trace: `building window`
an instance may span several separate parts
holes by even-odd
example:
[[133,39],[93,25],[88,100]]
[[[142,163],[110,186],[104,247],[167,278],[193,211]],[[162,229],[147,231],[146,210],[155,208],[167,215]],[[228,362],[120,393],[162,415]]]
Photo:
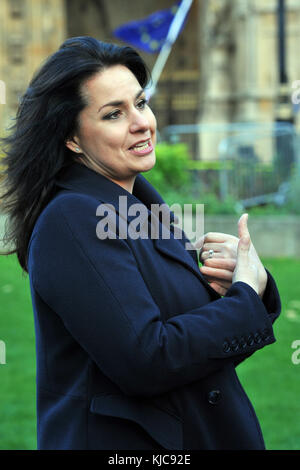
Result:
[[26,0],[9,0],[8,2],[10,14],[13,18],[21,18],[25,15]]

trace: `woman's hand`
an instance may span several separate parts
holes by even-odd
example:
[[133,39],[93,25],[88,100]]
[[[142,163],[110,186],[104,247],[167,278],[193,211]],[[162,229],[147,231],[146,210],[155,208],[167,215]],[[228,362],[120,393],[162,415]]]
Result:
[[[237,250],[239,239],[234,236],[222,233],[213,232],[209,232],[200,239],[195,245],[196,248],[201,248],[200,253],[200,260],[203,265],[199,269],[213,289],[221,295],[225,295],[227,291],[232,284],[233,273],[236,266]],[[213,255],[210,257],[209,251],[213,249]]]
[[[240,272],[248,269],[240,261],[238,272],[236,269],[239,243],[244,246],[244,241],[240,242],[241,238],[250,237],[247,226],[248,214],[243,214],[238,223],[238,228],[239,238],[227,234],[211,232],[207,234],[195,244],[195,248],[201,248],[200,255],[200,259],[203,264],[200,270],[210,284],[212,288],[221,295],[225,295],[227,291],[233,282],[241,281],[240,276],[245,276]],[[254,263],[258,270],[259,281],[258,294],[262,297],[264,292],[267,280],[267,274],[259,258],[253,245],[250,240],[248,256],[248,262],[249,266]],[[211,258],[208,250],[213,250],[213,255]],[[242,253],[238,256],[243,257]]]
[[267,282],[267,273],[260,260],[252,243],[248,229],[247,223],[248,219],[248,214],[243,214],[238,223],[239,237],[239,241],[237,253],[237,261],[232,280],[233,283],[239,281],[244,282],[251,286],[261,298],[264,294]]

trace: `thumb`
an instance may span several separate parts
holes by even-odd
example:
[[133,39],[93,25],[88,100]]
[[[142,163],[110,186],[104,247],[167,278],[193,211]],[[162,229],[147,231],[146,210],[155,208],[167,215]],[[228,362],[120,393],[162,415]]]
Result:
[[243,254],[248,254],[251,244],[251,240],[249,235],[245,235],[240,238],[238,245],[237,253],[238,257],[242,255]]
[[249,232],[247,222],[248,224],[248,214],[243,214],[240,218],[238,222],[238,235],[240,239],[250,238],[250,234]]
[[239,236],[238,253],[243,252],[248,252],[250,248],[251,242],[250,236],[247,223],[248,221],[248,214],[243,214],[240,218],[238,222],[238,232]]

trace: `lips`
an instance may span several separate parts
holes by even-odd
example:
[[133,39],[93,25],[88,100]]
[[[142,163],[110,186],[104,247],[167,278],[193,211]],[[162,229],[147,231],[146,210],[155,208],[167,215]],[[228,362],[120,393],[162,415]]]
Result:
[[149,139],[142,141],[138,142],[133,146],[129,148],[130,153],[137,156],[142,156],[150,154],[154,150],[152,144],[151,139]]
[[141,141],[140,141],[136,143],[128,149],[131,150],[135,149],[139,150],[146,149],[148,147],[150,143],[150,139],[145,140]]

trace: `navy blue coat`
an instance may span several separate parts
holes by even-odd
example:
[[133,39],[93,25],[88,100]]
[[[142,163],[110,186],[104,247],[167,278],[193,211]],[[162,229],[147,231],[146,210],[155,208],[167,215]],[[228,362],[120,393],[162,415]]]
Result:
[[[175,239],[172,227],[169,238],[98,238],[96,228],[101,218],[96,213],[99,204],[108,203],[118,211],[119,196],[127,196],[129,205],[143,202],[151,217],[150,204],[163,202],[160,196],[141,174],[137,176],[132,194],[99,174],[76,162],[57,181],[57,192],[41,214],[34,228],[29,247],[29,271],[36,330],[38,449],[154,449],[182,450],[203,449],[264,449],[264,443],[257,417],[238,379],[235,369],[236,365],[257,350],[275,341],[272,324],[280,312],[280,300],[274,280],[268,272],[267,288],[262,301],[253,289],[243,282],[234,283],[223,299],[211,288],[199,271],[197,253],[185,249],[186,239]],[[134,219],[130,216],[124,221],[124,213],[118,222],[127,224]]]

